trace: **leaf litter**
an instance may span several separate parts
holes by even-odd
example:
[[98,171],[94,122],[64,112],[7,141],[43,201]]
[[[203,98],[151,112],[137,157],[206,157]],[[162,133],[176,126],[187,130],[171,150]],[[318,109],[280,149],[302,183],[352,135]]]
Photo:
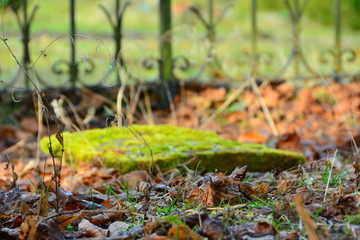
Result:
[[[228,139],[261,143],[274,147],[303,153],[308,159],[307,164],[289,169],[276,169],[267,173],[249,173],[246,166],[240,166],[231,173],[193,171],[183,164],[170,171],[153,175],[141,169],[121,176],[116,169],[106,169],[96,162],[81,165],[76,168],[70,165],[61,165],[61,188],[56,190],[53,171],[53,161],[43,158],[39,166],[35,164],[37,121],[33,116],[24,117],[19,111],[15,114],[21,121],[19,127],[8,125],[0,128],[1,137],[0,144],[1,157],[0,182],[0,239],[207,239],[360,239],[359,189],[360,179],[360,160],[354,144],[359,145],[360,93],[360,83],[355,82],[344,85],[333,83],[326,87],[317,86],[307,89],[297,89],[285,83],[260,87],[261,94],[281,136],[274,137],[254,93],[250,90],[245,90],[242,95],[214,120],[207,125],[207,129],[214,131]],[[224,102],[229,93],[222,87],[204,87],[194,90],[189,87],[181,96],[174,98],[176,124],[191,127],[199,127],[210,114]],[[88,101],[75,107],[79,118],[86,117],[91,107],[99,111],[114,107],[111,100],[96,92],[98,101]],[[163,111],[153,111],[153,117],[156,123],[173,123],[174,119]],[[91,121],[87,120],[84,127],[104,127],[105,115],[97,113]],[[136,116],[135,121],[146,124],[146,119]],[[87,91],[84,97],[91,99],[91,92]],[[55,164],[60,167],[60,161],[56,159]]]

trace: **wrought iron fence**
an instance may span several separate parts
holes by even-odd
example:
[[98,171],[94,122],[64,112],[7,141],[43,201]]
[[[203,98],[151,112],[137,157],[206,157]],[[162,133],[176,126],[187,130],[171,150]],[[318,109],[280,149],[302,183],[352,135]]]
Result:
[[[207,54],[202,63],[196,63],[186,54],[178,55],[174,53],[174,28],[172,24],[172,0],[160,0],[158,4],[159,20],[158,57],[145,56],[141,66],[147,69],[157,69],[157,80],[164,83],[170,82],[174,80],[195,80],[204,76],[211,78],[220,74],[222,79],[243,79],[249,77],[264,79],[276,79],[283,78],[285,73],[292,67],[293,78],[310,78],[322,76],[329,76],[337,80],[347,76],[357,74],[357,72],[349,73],[344,69],[344,63],[356,61],[356,53],[354,49],[343,48],[342,27],[341,0],[333,0],[334,39],[333,48],[318,52],[320,64],[331,64],[332,72],[320,72],[308,63],[307,56],[304,52],[302,38],[303,18],[307,5],[312,0],[283,0],[283,5],[287,12],[292,31],[288,33],[291,37],[288,43],[291,50],[284,64],[274,67],[275,71],[270,74],[263,72],[262,64],[272,64],[274,60],[274,54],[268,51],[261,50],[259,46],[262,40],[259,36],[258,4],[260,0],[250,0],[250,9],[243,9],[250,12],[250,48],[245,50],[239,58],[239,64],[247,64],[248,71],[241,76],[232,77],[227,73],[221,58],[217,52],[217,33],[228,10],[232,8],[232,4],[215,7],[215,0],[208,0],[206,13],[198,7],[188,5],[188,13],[187,17],[197,19],[206,31],[203,41],[207,43]],[[109,9],[104,4],[99,5],[99,10],[104,13],[112,30],[112,40],[114,48],[109,65],[111,70],[106,75],[115,74],[117,86],[123,82],[123,77],[139,82],[145,80],[129,68],[129,62],[123,55],[123,27],[126,23],[123,18],[133,1],[113,0],[114,9]],[[74,87],[84,83],[80,79],[80,65],[84,64],[83,69],[86,74],[91,74],[97,65],[92,57],[83,57],[79,62],[77,54],[77,40],[79,35],[77,31],[75,16],[77,11],[75,7],[75,0],[69,0],[69,16],[70,22],[69,31],[70,47],[69,56],[54,61],[51,69],[57,75],[66,74],[69,86]],[[31,57],[29,44],[31,39],[31,34],[30,30],[38,12],[38,5],[29,10],[28,0],[13,1],[9,0],[7,6],[14,14],[20,30],[22,49],[22,64],[25,70],[30,72],[44,85],[49,85],[49,81],[45,81],[43,77],[35,69]],[[178,70],[191,72],[186,77],[177,75]],[[25,88],[30,87],[28,78],[23,77]],[[20,69],[12,80],[16,81],[21,74]],[[212,68],[212,72],[208,77],[206,72],[206,68]],[[46,51],[41,51],[40,57],[47,55]],[[223,3],[216,2],[216,5],[223,5]],[[267,24],[261,24],[262,29]],[[236,24],[235,18],[232,24]],[[221,41],[226,42],[226,38]]]

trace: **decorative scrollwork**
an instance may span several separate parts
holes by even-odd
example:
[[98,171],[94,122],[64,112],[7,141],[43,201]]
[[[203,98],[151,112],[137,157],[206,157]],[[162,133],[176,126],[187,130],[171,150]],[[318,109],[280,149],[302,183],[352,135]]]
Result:
[[356,59],[356,54],[354,50],[349,48],[346,48],[341,50],[337,49],[328,49],[321,52],[319,56],[319,62],[323,64],[327,64],[329,63],[331,58],[333,59],[334,65],[334,71],[335,75],[343,74],[343,62],[345,61],[351,63],[349,62],[354,62]]
[[319,62],[323,64],[327,64],[329,61],[330,56],[334,58],[336,57],[335,55],[335,51],[334,51],[330,49],[326,49],[328,50],[324,50],[320,52],[319,57]]
[[70,74],[68,75],[75,74],[71,71],[76,71],[76,75],[78,78],[79,68],[83,64],[84,68],[83,72],[86,74],[90,74],[94,71],[95,67],[94,63],[91,59],[87,58],[83,58],[82,60],[76,62],[75,65],[68,61],[63,59],[59,60],[56,61],[52,66],[52,72],[57,75]]
[[[126,64],[123,56],[121,51],[122,49],[122,35],[123,37],[122,31],[123,19],[126,9],[130,6],[131,2],[130,0],[125,1],[122,5],[120,0],[115,0],[115,10],[113,16],[110,12],[104,5],[100,4],[99,7],[104,13],[113,31],[113,37],[112,37],[115,44],[115,51],[113,56],[120,66],[120,67],[125,69],[128,76],[129,77],[133,78],[129,72],[128,72]],[[121,75],[117,74],[117,84],[119,85],[121,81],[120,76]]]
[[182,55],[178,56],[177,56],[173,58],[173,68],[176,69],[180,69],[181,71],[185,71],[189,70],[191,65],[190,60],[186,57]]
[[85,60],[81,61],[79,61],[79,63],[83,63],[84,67],[84,72],[85,74],[89,74],[93,72],[95,68],[95,65],[93,61],[91,60],[93,59],[87,58]]
[[52,72],[56,74],[56,75],[60,75],[64,73],[65,70],[61,69],[61,66],[64,65],[66,69],[70,64],[67,60],[58,60],[53,64],[52,68]]
[[356,52],[352,49],[348,48],[344,48],[346,49],[341,50],[341,56],[344,56],[344,58],[347,53],[349,55],[345,58],[347,62],[354,62],[356,59]]
[[145,69],[150,70],[154,68],[160,64],[160,60],[154,57],[155,56],[151,56],[146,58],[142,61],[142,65]]

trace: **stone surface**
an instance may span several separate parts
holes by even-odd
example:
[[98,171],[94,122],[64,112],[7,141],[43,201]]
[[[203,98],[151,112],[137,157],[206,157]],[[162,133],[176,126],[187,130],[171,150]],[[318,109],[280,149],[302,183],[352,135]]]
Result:
[[[195,157],[196,159],[190,163],[189,167],[200,169],[205,168],[209,171],[223,171],[230,172],[238,166],[248,165],[250,171],[269,171],[277,167],[284,169],[292,167],[305,162],[305,158],[300,154],[291,152],[273,149],[257,144],[241,143],[234,141],[225,140],[214,133],[179,127],[164,125],[133,125],[128,127],[112,127],[104,129],[95,129],[72,133],[67,132],[63,132],[64,153],[67,160],[74,163],[75,165],[81,162],[100,161],[107,167],[114,167],[118,169],[123,173],[138,169],[147,169],[155,164],[162,170],[167,170],[176,167],[179,163],[183,163]],[[61,145],[55,136],[51,136],[52,150],[55,156],[60,156],[62,148]],[[44,152],[49,154],[49,137],[44,137],[40,143],[41,148]]]

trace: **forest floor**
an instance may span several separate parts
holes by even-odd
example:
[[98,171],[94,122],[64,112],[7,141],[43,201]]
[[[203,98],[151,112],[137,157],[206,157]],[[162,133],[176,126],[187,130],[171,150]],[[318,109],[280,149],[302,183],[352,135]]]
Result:
[[[97,162],[83,164],[77,167],[37,152],[38,132],[42,127],[37,118],[31,96],[23,97],[22,102],[9,104],[11,97],[1,93],[0,104],[3,111],[9,111],[0,120],[4,124],[0,128],[0,239],[222,239],[360,239],[359,189],[360,179],[360,81],[345,84],[331,83],[325,87],[319,85],[298,89],[287,83],[259,85],[258,92],[245,88],[241,93],[222,87],[203,86],[196,89],[183,87],[168,111],[151,109],[151,94],[139,94],[136,89],[129,89],[124,114],[128,124],[171,124],[213,131],[227,139],[264,144],[276,148],[299,152],[306,156],[308,162],[290,169],[275,169],[271,172],[263,173],[248,172],[246,166],[239,166],[230,173],[195,171],[183,164],[168,172],[158,172],[155,176],[142,169],[122,175],[115,169],[104,168]],[[59,120],[69,129],[82,129],[107,126],[107,119],[116,112],[116,89],[112,99],[107,90],[81,89],[75,102],[67,101],[72,97],[63,92],[50,92],[46,96],[56,108]],[[56,132],[56,126],[50,118],[50,126],[45,126],[42,132]]]

